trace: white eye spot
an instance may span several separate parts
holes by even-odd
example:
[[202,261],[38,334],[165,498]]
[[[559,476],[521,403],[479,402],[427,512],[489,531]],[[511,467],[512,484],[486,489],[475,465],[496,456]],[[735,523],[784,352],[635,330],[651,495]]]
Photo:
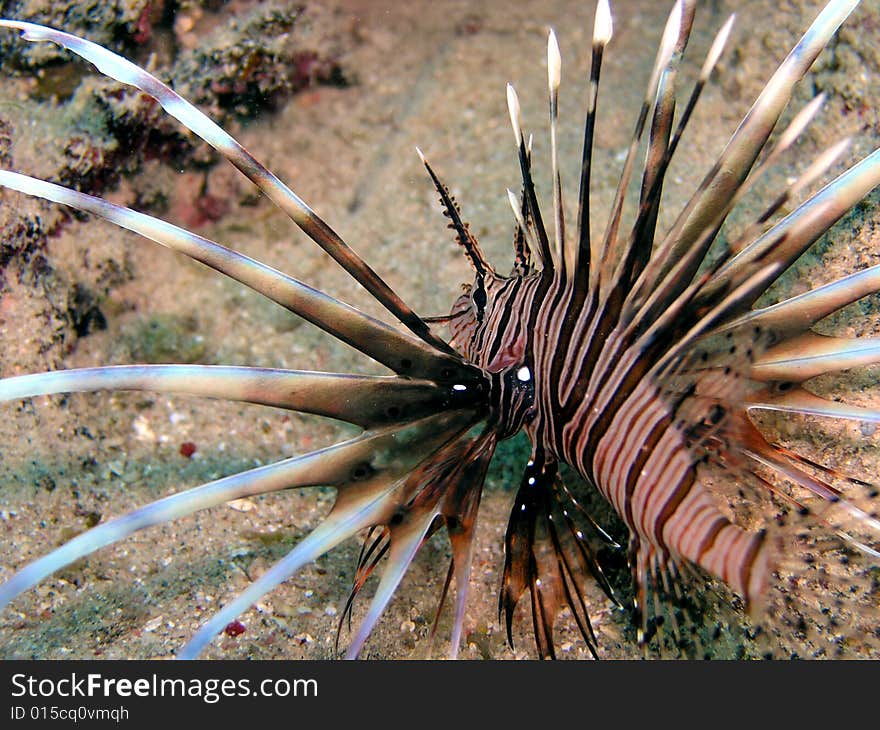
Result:
[[526,505],[524,504],[522,504],[520,508],[521,512],[527,511],[526,510]]
[[584,537],[582,531],[578,530],[576,533],[576,534],[579,539],[583,539]]
[[527,366],[523,366],[518,369],[516,375],[517,379],[522,382],[527,382],[531,380],[531,372]]
[[467,386],[463,384],[454,384],[453,386],[453,390],[458,391],[463,391],[467,390]]
[[536,480],[535,479],[534,477],[529,477],[528,481],[527,479],[529,485],[534,485]]

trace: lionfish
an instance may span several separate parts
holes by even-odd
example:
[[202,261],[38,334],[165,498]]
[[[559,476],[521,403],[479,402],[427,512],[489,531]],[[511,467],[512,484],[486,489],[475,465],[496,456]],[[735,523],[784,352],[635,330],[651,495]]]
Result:
[[[806,380],[878,361],[875,339],[831,337],[812,331],[819,320],[880,289],[880,266],[872,266],[772,304],[758,300],[797,258],[880,182],[880,150],[871,154],[790,210],[795,200],[833,165],[847,146],[846,140],[823,152],[735,236],[721,235],[722,226],[755,182],[791,148],[824,102],[819,94],[774,135],[796,85],[858,2],[830,0],[776,71],[668,230],[659,230],[658,215],[667,173],[696,104],[722,53],[734,19],[719,29],[684,106],[676,104],[676,76],[694,21],[696,0],[677,0],[669,14],[606,223],[597,236],[590,204],[593,141],[603,53],[613,34],[609,3],[599,0],[595,16],[576,224],[566,229],[556,133],[561,57],[554,32],[548,40],[552,225],[546,226],[532,173],[532,140],[521,128],[518,97],[510,85],[506,93],[523,186],[518,196],[508,191],[515,221],[513,270],[505,276],[492,268],[444,182],[420,154],[474,277],[446,317],[421,318],[309,206],[216,124],[150,73],[100,46],[64,32],[17,20],[0,21],[30,41],[50,41],[73,52],[108,76],[140,90],[229,160],[403,325],[393,327],[252,258],[168,222],[53,183],[3,169],[0,184],[113,222],[187,256],[251,288],[388,368],[394,374],[381,376],[206,365],[120,365],[16,376],[0,381],[0,399],[11,401],[49,394],[116,389],[179,393],[253,403],[338,419],[362,431],[332,446],[210,481],[101,523],[23,567],[0,586],[0,607],[69,564],[132,533],[240,498],[301,487],[334,487],[336,500],[326,517],[287,554],[205,622],[177,656],[194,658],[233,620],[296,572],[351,537],[364,540],[346,610],[381,564],[381,576],[346,655],[357,657],[421,546],[440,530],[448,535],[451,559],[437,614],[454,587],[450,655],[455,658],[461,643],[481,492],[498,443],[524,430],[532,446],[507,522],[499,607],[509,638],[516,607],[527,592],[539,655],[554,657],[553,628],[566,609],[594,657],[600,650],[583,588],[593,581],[618,605],[623,595],[608,571],[608,552],[624,554],[633,585],[631,611],[639,642],[684,647],[688,642],[688,591],[697,577],[721,581],[738,595],[757,622],[769,616],[801,632],[816,655],[873,651],[878,643],[876,594],[880,523],[872,510],[876,487],[777,442],[755,423],[763,413],[878,423],[880,412],[813,394]],[[628,530],[628,546],[615,543],[586,502],[562,479],[564,463],[606,500]],[[624,223],[625,201],[637,198],[631,225]]]

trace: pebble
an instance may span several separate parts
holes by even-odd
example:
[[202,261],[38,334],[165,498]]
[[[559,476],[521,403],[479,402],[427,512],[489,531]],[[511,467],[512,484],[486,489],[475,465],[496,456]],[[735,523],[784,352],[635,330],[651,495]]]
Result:
[[236,499],[227,503],[227,506],[239,512],[251,512],[256,506],[250,499]]

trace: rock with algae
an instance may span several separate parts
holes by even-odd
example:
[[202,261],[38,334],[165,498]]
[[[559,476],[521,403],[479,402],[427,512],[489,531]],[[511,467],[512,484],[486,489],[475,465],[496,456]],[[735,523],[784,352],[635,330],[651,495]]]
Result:
[[[287,96],[316,83],[342,83],[347,75],[332,57],[341,35],[332,29],[332,14],[306,10],[292,2],[218,3],[212,0],[169,3],[158,0],[137,0],[100,3],[50,2],[43,0],[0,0],[0,16],[41,23],[86,37],[128,57],[179,89],[226,127],[278,104]],[[138,91],[94,73],[93,69],[51,43],[25,43],[12,31],[0,31],[0,74],[4,100],[0,107],[0,163],[4,168],[20,170],[93,194],[109,194],[127,176],[140,171],[146,162],[177,171],[188,168],[205,172],[218,157],[164,113],[158,105]],[[84,326],[78,302],[89,299],[89,323],[100,321],[100,306],[112,289],[130,278],[132,262],[102,248],[103,241],[89,243],[92,253],[81,258],[68,252],[56,255],[48,237],[60,235],[73,214],[17,195],[14,205],[0,205],[0,294],[11,311],[30,288],[35,315],[54,324],[43,330],[40,360],[63,354],[76,338],[95,330]],[[138,196],[137,204],[148,207],[151,201]],[[9,288],[22,287],[20,295]]]

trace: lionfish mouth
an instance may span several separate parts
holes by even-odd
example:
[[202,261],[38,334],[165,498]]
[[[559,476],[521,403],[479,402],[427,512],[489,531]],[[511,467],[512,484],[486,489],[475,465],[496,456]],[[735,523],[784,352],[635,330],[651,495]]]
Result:
[[[678,0],[671,10],[602,236],[591,234],[590,182],[601,64],[613,31],[608,1],[598,0],[594,30],[575,232],[566,231],[557,137],[561,59],[555,33],[548,38],[552,225],[545,227],[532,174],[533,141],[522,131],[518,95],[508,86],[508,103],[522,179],[521,195],[509,194],[514,216],[514,267],[505,277],[490,265],[451,194],[427,161],[421,157],[475,278],[448,317],[423,319],[296,194],[224,130],[152,74],[93,42],[30,22],[0,20],[28,41],[50,41],[76,54],[112,79],[137,88],[226,158],[399,322],[394,327],[292,277],[180,226],[72,189],[12,171],[0,170],[0,185],[105,219],[186,256],[254,290],[390,370],[383,376],[217,365],[118,365],[9,377],[0,382],[0,400],[15,401],[51,394],[112,390],[172,393],[250,403],[335,419],[360,429],[356,435],[335,445],[210,481],[104,521],[21,567],[0,586],[0,609],[66,566],[142,530],[242,498],[304,487],[333,487],[336,495],[330,512],[291,551],[215,612],[176,654],[193,659],[250,607],[325,553],[356,537],[364,541],[339,629],[373,574],[380,574],[370,602],[349,642],[346,656],[358,657],[423,544],[445,531],[451,555],[431,634],[435,633],[448,592],[455,589],[449,655],[455,658],[462,643],[481,497],[497,443],[524,430],[533,446],[508,518],[499,605],[511,644],[514,613],[527,592],[539,655],[555,656],[554,625],[566,609],[593,657],[604,652],[586,597],[589,585],[620,606],[623,594],[611,569],[624,558],[633,583],[632,616],[640,644],[687,651],[701,644],[694,631],[693,588],[718,579],[743,599],[757,622],[772,619],[803,633],[816,656],[834,652],[815,645],[875,653],[880,525],[875,513],[876,487],[768,438],[756,423],[765,412],[877,423],[880,412],[819,396],[803,385],[810,378],[880,361],[880,349],[872,338],[829,337],[812,331],[819,320],[880,289],[880,266],[870,267],[770,305],[760,298],[804,251],[880,183],[880,151],[871,154],[792,209],[792,204],[836,163],[849,142],[828,148],[773,199],[757,219],[731,234],[724,222],[764,173],[786,156],[823,103],[823,95],[809,102],[778,134],[774,132],[798,82],[858,2],[831,0],[785,59],[669,229],[661,232],[661,196],[689,120],[731,34],[733,16],[718,30],[685,103],[677,108],[675,86],[695,15],[695,0]],[[600,526],[586,490],[604,499],[628,531],[626,551]],[[631,184],[641,182],[631,228],[623,216]],[[579,488],[563,482],[563,463],[585,480]],[[830,607],[852,621],[845,630],[835,616],[823,623]],[[816,553],[843,566],[816,568]]]

